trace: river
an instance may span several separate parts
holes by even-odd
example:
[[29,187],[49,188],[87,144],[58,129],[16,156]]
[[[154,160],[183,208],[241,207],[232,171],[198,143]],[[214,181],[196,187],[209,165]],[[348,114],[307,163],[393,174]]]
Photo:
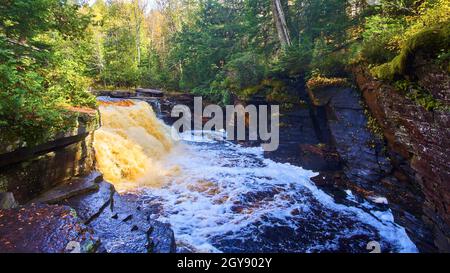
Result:
[[318,188],[311,180],[317,173],[286,163],[281,163],[265,157],[263,150],[257,147],[245,147],[225,140],[223,132],[188,131],[180,135],[179,142],[171,138],[170,130],[145,101],[126,104],[104,102],[100,107],[102,119],[102,128],[96,132],[94,145],[96,150],[98,167],[103,172],[105,179],[113,183],[121,194],[129,195],[138,200],[154,219],[171,224],[177,241],[177,251],[182,252],[368,252],[368,245],[379,245],[383,252],[416,252],[417,248],[408,237],[404,228],[395,223],[391,211],[387,208],[382,209],[366,201],[360,201],[347,190],[346,204],[338,203],[330,196]]

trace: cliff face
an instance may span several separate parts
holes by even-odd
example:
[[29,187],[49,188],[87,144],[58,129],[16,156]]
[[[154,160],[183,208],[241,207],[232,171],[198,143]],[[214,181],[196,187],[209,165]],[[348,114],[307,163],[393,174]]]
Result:
[[77,120],[77,126],[71,130],[53,137],[45,143],[34,147],[25,147],[19,143],[2,143],[0,150],[0,192],[11,192],[20,204],[24,204],[41,193],[51,188],[57,184],[67,180],[74,176],[81,176],[90,173],[95,167],[95,160],[94,151],[92,147],[93,139],[93,132],[99,127],[99,119],[96,111],[90,112],[81,112],[74,116]]
[[[401,94],[392,86],[376,80],[364,68],[358,67],[353,72],[358,86],[369,109],[382,128],[383,134],[386,139],[393,167],[392,176],[387,177],[380,182],[387,188],[391,188],[393,193],[397,193],[397,197],[393,196],[395,204],[401,206],[406,211],[401,215],[397,215],[404,221],[408,222],[411,216],[421,221],[432,233],[432,239],[423,248],[427,249],[435,247],[438,251],[450,251],[450,112],[443,110],[429,111]],[[420,61],[416,61],[413,77],[423,88],[427,90],[436,98],[448,105],[450,94],[450,78],[448,73],[441,71],[434,65],[429,65]],[[425,238],[426,234],[416,232],[417,236]]]

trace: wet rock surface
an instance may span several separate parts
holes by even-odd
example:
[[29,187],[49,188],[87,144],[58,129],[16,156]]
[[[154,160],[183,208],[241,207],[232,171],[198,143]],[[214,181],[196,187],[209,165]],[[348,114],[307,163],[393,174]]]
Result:
[[[266,156],[278,162],[289,163],[316,171],[324,169],[334,169],[336,165],[339,165],[339,161],[331,160],[332,156],[326,161],[325,154],[321,152],[323,145],[329,142],[329,134],[326,122],[326,116],[324,111],[318,111],[313,107],[309,97],[306,91],[303,87],[298,87],[296,95],[300,100],[307,102],[303,105],[296,105],[289,111],[281,111],[280,120],[280,134],[279,138],[280,144],[276,152],[267,152]],[[322,155],[317,156],[318,153]]]
[[[100,241],[100,252],[117,253],[167,253],[175,251],[175,241],[173,233],[169,225],[152,220],[149,216],[142,211],[138,204],[129,197],[125,197],[118,194],[110,183],[91,179],[96,185],[96,190],[82,191],[75,195],[72,194],[74,191],[66,187],[68,197],[62,200],[58,199],[58,203],[69,206],[75,210],[82,222],[91,228]],[[79,188],[79,185],[74,185],[73,188]],[[50,202],[55,202],[51,198]]]
[[381,186],[376,183],[383,178],[390,172],[391,168],[387,155],[383,151],[384,145],[383,140],[375,136],[367,127],[368,119],[365,114],[365,109],[361,103],[362,98],[356,89],[348,88],[339,88],[333,87],[328,90],[323,88],[320,98],[320,104],[316,104],[318,99],[304,89],[299,88],[297,96],[307,103],[306,107],[297,107],[287,112],[283,111],[280,120],[280,148],[275,152],[265,154],[270,158],[279,162],[284,162],[296,165],[320,173],[313,180],[319,187],[334,197],[337,202],[345,202],[346,194],[343,190],[350,189],[356,193],[366,197],[382,193]]
[[392,168],[388,159],[383,150],[384,144],[382,139],[375,136],[367,127],[368,119],[364,112],[364,109],[361,103],[361,96],[355,89],[349,88],[342,88],[333,90],[334,95],[330,99],[327,105],[327,118],[330,131],[335,147],[343,162],[344,168],[344,172],[348,179],[359,186],[369,190],[375,190],[377,186],[376,182],[383,178]]
[[103,213],[93,220],[90,224],[94,229],[98,231],[100,238],[104,238],[102,242],[107,252],[132,253],[168,253],[175,252],[175,241],[173,232],[168,224],[164,224],[151,219],[150,216],[142,211],[138,203],[133,201],[129,196],[121,196],[115,193],[112,200],[111,206],[106,208]]
[[[389,147],[392,164],[394,168],[392,175],[382,181],[389,195],[389,200],[400,208],[397,215],[399,222],[404,223],[421,248],[426,251],[450,251],[450,171],[449,167],[450,143],[450,116],[448,112],[442,111],[429,111],[401,94],[393,87],[373,79],[365,69],[359,67],[354,69],[357,83],[369,108],[381,126]],[[427,89],[437,98],[448,104],[448,76],[441,73],[433,73],[432,69],[426,71],[423,67],[415,71],[420,84]]]
[[99,190],[98,182],[103,180],[102,174],[95,171],[85,177],[72,179],[67,182],[55,187],[52,189],[46,192],[37,198],[29,202],[32,203],[42,203],[55,204],[72,197],[78,195]]
[[97,217],[109,206],[111,206],[111,202],[115,191],[113,185],[102,181],[97,184],[98,191],[94,191],[83,194],[82,195],[74,196],[68,199],[62,200],[61,199],[62,203],[71,207],[76,208],[77,213],[84,223],[89,223]]
[[109,95],[110,96],[114,98],[129,98],[137,94],[135,93],[137,92],[125,90],[115,90],[110,92]]
[[139,88],[137,89],[136,90],[136,95],[139,97],[162,97],[164,96],[164,92],[160,90],[152,89]]
[[0,253],[60,253],[76,251],[77,252],[91,252],[95,251],[98,245],[98,239],[93,235],[93,231],[81,222],[72,208],[66,206],[54,205],[53,206],[40,204],[22,208],[4,210],[0,210]]
[[274,153],[267,153],[268,157],[280,162],[286,162],[320,173],[317,177],[312,178],[316,185],[332,196],[337,203],[347,204],[347,198],[346,189],[350,189],[359,198],[363,197],[373,205],[378,205],[374,201],[379,196],[385,196],[395,216],[397,223],[405,227],[409,235],[422,251],[434,251],[434,243],[429,239],[433,237],[430,231],[423,222],[419,212],[423,194],[409,182],[404,173],[414,173],[403,163],[399,172],[396,163],[396,155],[391,153],[387,150],[383,139],[368,128],[368,118],[366,114],[366,107],[363,103],[363,98],[358,90],[351,88],[338,88],[334,87],[329,90],[324,89],[320,96],[319,104],[315,105],[316,97],[310,98],[310,93],[303,91],[300,87],[298,96],[308,103],[308,107],[302,109],[298,107],[288,112],[282,112],[280,123],[280,149]]

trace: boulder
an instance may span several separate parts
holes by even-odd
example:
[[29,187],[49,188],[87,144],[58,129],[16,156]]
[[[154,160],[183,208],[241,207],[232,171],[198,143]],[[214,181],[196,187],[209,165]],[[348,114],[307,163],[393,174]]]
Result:
[[61,132],[56,134],[43,143],[32,147],[23,146],[19,142],[12,145],[0,145],[0,192],[12,192],[16,200],[19,204],[24,204],[58,184],[75,176],[81,176],[91,172],[94,168],[95,156],[93,148],[93,133],[99,126],[99,117],[96,111],[89,112],[82,110],[76,115],[74,115],[76,126],[64,132]]
[[[44,193],[30,202],[34,206],[37,204],[55,204],[69,208],[73,208],[79,222],[89,227],[92,231],[100,239],[99,250],[110,253],[162,253],[175,252],[176,248],[175,243],[174,234],[169,225],[150,219],[150,214],[140,208],[139,202],[126,196],[122,196],[117,193],[113,185],[105,181],[100,173],[94,171],[88,176],[75,178]],[[21,240],[26,240],[24,236]]]
[[[96,235],[101,239],[102,245],[106,252],[111,253],[166,253],[175,252],[176,248],[174,234],[169,224],[165,224],[151,219],[150,216],[141,211],[138,204],[114,192],[109,203],[100,211],[95,216],[90,218],[89,224],[94,230]],[[88,203],[94,198],[92,194],[81,197],[76,201],[80,206],[76,206],[75,202],[67,201],[78,211],[88,211],[87,206],[91,206],[100,207],[94,203]],[[96,211],[92,207],[90,211]]]

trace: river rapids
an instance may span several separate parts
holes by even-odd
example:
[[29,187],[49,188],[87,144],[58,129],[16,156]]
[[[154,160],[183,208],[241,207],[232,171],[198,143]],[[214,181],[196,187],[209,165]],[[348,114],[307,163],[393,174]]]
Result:
[[173,140],[170,128],[157,117],[148,103],[128,101],[130,103],[115,103],[103,102],[100,107],[102,126],[95,134],[95,147],[98,167],[108,181],[112,183],[121,194],[133,195],[151,213],[151,217],[160,221],[170,223],[175,233],[178,252],[370,252],[372,245],[379,245],[382,252],[417,252],[416,248],[407,235],[404,228],[395,223],[391,212],[387,207],[382,209],[366,201],[360,201],[348,190],[346,205],[336,203],[333,198],[318,188],[309,178],[318,175],[301,167],[266,159],[262,149],[244,147],[225,140],[223,132],[212,132],[190,131],[179,135],[178,140]]

